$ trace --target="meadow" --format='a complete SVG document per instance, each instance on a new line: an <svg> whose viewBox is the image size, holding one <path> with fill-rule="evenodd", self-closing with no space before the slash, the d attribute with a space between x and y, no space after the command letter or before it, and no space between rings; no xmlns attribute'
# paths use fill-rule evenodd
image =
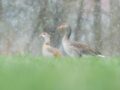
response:
<svg viewBox="0 0 120 90"><path fill-rule="evenodd" d="M57 59L58 58L49 58L37 56L29 56L31 55L21 56L17 55L15 56L0 56L0 90L120 90L120 57L103 58L97 57L93 57L89 56L87 57L75 58L65 57Z"/></svg>

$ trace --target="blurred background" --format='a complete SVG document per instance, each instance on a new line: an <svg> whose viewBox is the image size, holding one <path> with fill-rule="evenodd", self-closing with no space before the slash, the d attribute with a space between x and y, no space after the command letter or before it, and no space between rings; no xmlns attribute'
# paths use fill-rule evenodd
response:
<svg viewBox="0 0 120 90"><path fill-rule="evenodd" d="M39 34L43 31L49 32L48 33L53 36L51 36L51 45L58 48L61 47L61 38L60 33L56 29L59 25L65 22L69 23L72 29L72 34L71 39L73 40L80 41L87 44L91 47L96 48L105 55L110 56L119 56L120 54L120 11L119 13L120 5L120 0L0 0L0 54L10 55L13 54L17 54L17 53L22 55L28 53L32 54L33 55L41 55L41 49L43 42L44 41L39 38Z"/></svg>

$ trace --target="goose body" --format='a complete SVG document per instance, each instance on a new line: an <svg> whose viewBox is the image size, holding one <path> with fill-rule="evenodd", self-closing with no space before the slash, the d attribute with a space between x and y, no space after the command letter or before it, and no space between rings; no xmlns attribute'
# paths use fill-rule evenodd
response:
<svg viewBox="0 0 120 90"><path fill-rule="evenodd" d="M39 35L41 36L44 38L44 42L42 48L42 52L43 56L55 57L59 57L62 56L61 52L56 48L55 48L51 46L50 45L50 35L48 33L44 32Z"/></svg>
<svg viewBox="0 0 120 90"><path fill-rule="evenodd" d="M71 30L70 26L65 24L60 26L59 25L58 29L65 30L65 33L62 40L62 44L65 52L66 52L66 54L73 57L74 56L79 56L77 57L84 55L96 55L101 54L99 52L94 49L91 48L87 45L79 42L73 41L70 40Z"/></svg>
<svg viewBox="0 0 120 90"><path fill-rule="evenodd" d="M80 43L75 41L64 41L63 39L62 44L64 49L67 54L68 55L73 57L74 56L79 56L77 57L84 55L95 55L100 54L100 53L91 48L85 44Z"/></svg>
<svg viewBox="0 0 120 90"><path fill-rule="evenodd" d="M56 57L60 57L61 56L61 52L57 49L50 46L51 45L44 44L42 48L42 52L44 56Z"/></svg>

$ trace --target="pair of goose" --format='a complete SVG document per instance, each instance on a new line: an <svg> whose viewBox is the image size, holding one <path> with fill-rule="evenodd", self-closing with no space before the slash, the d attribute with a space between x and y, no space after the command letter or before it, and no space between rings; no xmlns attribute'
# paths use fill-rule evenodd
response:
<svg viewBox="0 0 120 90"><path fill-rule="evenodd" d="M64 49L64 50L68 56L74 57L78 57L84 55L100 55L100 53L94 49L89 47L88 45L80 43L81 42L71 41L70 39L71 33L71 29L69 25L67 24L62 24L64 25L60 25L57 29L61 31L65 31L62 41L62 45ZM62 54L60 50L51 46L50 43L50 35L48 33L44 32L39 35L44 38L44 43L42 48L42 52L44 56L47 56L58 57L62 56Z"/></svg>

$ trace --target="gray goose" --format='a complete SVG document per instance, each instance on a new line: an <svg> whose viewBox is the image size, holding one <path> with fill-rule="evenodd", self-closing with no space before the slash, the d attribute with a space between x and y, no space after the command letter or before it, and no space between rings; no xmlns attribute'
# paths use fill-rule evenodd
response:
<svg viewBox="0 0 120 90"><path fill-rule="evenodd" d="M62 43L64 50L68 56L72 56L70 57L77 56L78 57L84 55L100 55L101 53L92 48L91 48L87 45L76 41L72 41L70 40L71 32L72 32L71 27L67 24L63 24L59 26L58 27L57 29L64 32L65 30L65 33L62 40Z"/></svg>
<svg viewBox="0 0 120 90"><path fill-rule="evenodd" d="M51 46L50 45L50 36L47 32L43 32L40 34L41 35L39 36L44 38L44 42L42 48L42 52L43 56L57 57L58 57L62 56L61 52L56 48L55 48Z"/></svg>

